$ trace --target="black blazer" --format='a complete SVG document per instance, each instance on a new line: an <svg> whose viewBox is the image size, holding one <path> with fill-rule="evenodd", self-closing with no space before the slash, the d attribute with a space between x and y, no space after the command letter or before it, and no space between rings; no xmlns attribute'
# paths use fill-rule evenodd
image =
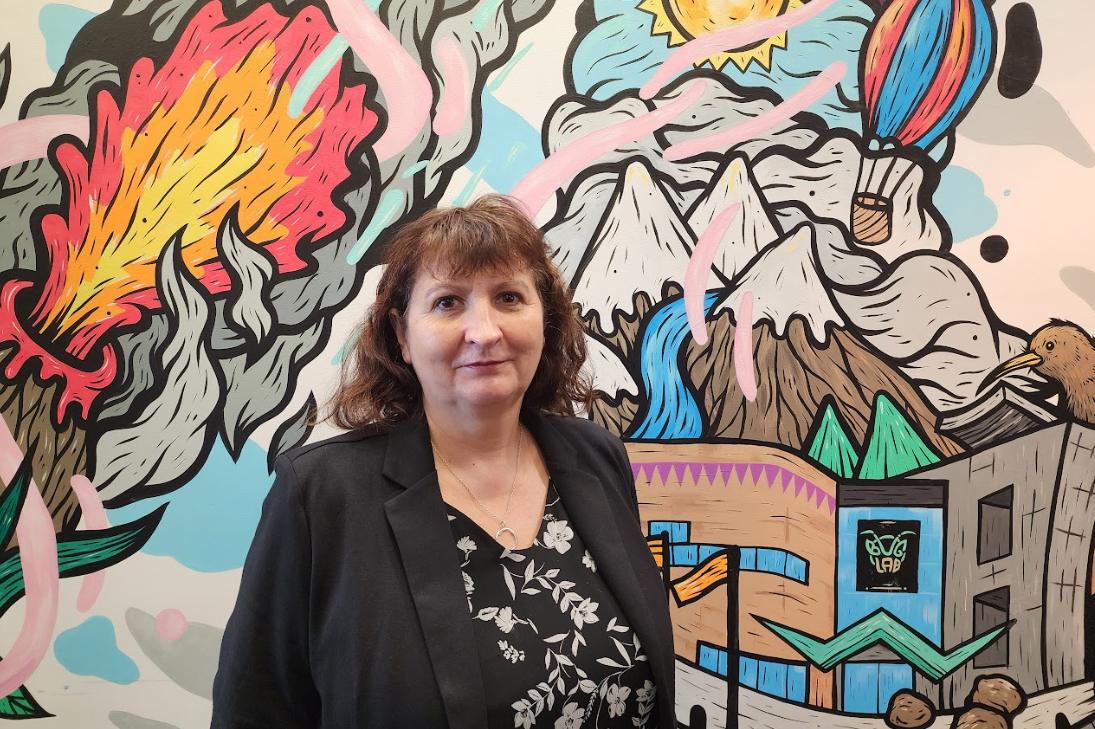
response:
<svg viewBox="0 0 1095 729"><path fill-rule="evenodd" d="M213 692L214 729L328 727L484 729L487 724L485 691L457 555L440 492L426 426L356 431L299 449L276 459L276 473L244 570L236 606L225 630ZM535 415L523 419L545 456L547 467L568 514L648 655L658 690L660 728L675 727L673 636L665 591L639 522L633 476L623 444L598 426L581 418Z"/></svg>

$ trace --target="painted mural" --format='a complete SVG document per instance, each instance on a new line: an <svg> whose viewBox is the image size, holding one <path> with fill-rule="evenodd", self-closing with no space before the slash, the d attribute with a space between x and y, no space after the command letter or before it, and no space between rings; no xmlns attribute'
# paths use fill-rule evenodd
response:
<svg viewBox="0 0 1095 729"><path fill-rule="evenodd" d="M1084 73L1095 8L1068 0L375 0L35 0L7 10L0 41L0 606L0 719L30 719L36 727L190 728L208 726L219 642L277 455L332 431L314 423L379 276L377 262L391 231L435 205L462 204L491 189L517 197L541 224L584 320L598 400L587 414L627 442L649 545L661 569L675 629L679 723L689 729L752 727L1072 727L1095 717L1095 265L1088 214L1095 189L1095 106Z"/></svg>

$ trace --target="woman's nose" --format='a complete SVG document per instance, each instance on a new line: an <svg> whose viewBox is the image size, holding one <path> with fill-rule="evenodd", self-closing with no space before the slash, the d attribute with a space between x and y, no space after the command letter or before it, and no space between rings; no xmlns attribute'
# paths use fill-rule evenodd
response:
<svg viewBox="0 0 1095 729"><path fill-rule="evenodd" d="M501 339L501 331L497 317L497 313L488 303L482 302L469 307L465 331L465 338L468 342L472 342L482 345L489 345Z"/></svg>

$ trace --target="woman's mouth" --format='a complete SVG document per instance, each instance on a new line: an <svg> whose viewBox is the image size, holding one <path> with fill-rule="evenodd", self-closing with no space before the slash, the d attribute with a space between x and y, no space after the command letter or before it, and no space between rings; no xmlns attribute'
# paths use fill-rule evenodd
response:
<svg viewBox="0 0 1095 729"><path fill-rule="evenodd" d="M463 366L474 371L485 371L499 366L504 363L501 361L477 361Z"/></svg>

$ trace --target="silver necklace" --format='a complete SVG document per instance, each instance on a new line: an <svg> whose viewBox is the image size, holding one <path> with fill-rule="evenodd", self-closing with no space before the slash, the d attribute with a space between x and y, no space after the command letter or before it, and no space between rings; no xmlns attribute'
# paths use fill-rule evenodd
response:
<svg viewBox="0 0 1095 729"><path fill-rule="evenodd" d="M503 534L508 533L515 543L511 549L516 549L519 543L516 532L506 524L517 479L519 474L523 441L523 429L519 424L519 437L515 471L507 499L505 510L501 519L491 511L485 505L459 476L448 462L431 441L431 447L436 455L451 474L468 493L483 511L494 520L499 522L500 526L495 535L495 540L500 542Z"/></svg>

